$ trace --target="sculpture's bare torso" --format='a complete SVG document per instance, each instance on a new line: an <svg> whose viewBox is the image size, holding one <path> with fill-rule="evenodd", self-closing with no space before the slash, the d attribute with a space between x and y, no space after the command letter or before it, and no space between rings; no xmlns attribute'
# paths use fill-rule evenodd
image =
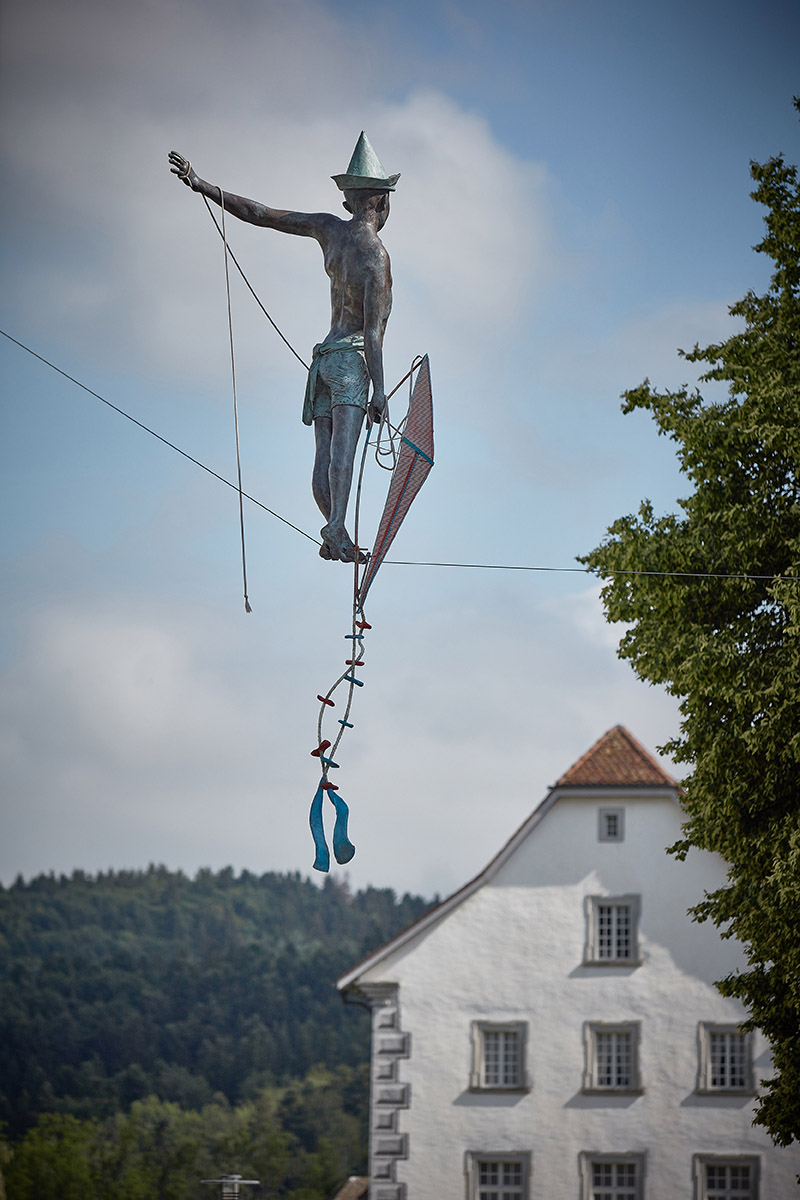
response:
<svg viewBox="0 0 800 1200"><path fill-rule="evenodd" d="M387 191L345 191L346 205L354 215L348 221L326 213L308 214L275 209L221 190L199 178L183 157L173 152L169 155L172 168L192 189L225 206L225 211L249 223L317 240L322 248L325 268L330 280L331 326L322 346L355 335L363 335L363 354L372 390L367 411L371 420L379 418L385 406L385 395L382 352L385 329L391 309L392 285L389 257L378 235L389 214L389 199ZM355 551L344 524L352 477L354 456L365 408L349 399L335 397L327 412L314 415L316 453L312 486L315 499L327 522L321 532L323 542L321 556L352 562Z"/></svg>
<svg viewBox="0 0 800 1200"><path fill-rule="evenodd" d="M328 338L336 338L357 332L366 333L374 322L381 343L391 308L391 281L389 257L376 231L367 223L354 220L344 221L332 216L333 225L325 239L319 238L323 248L325 268L331 282L331 328Z"/></svg>

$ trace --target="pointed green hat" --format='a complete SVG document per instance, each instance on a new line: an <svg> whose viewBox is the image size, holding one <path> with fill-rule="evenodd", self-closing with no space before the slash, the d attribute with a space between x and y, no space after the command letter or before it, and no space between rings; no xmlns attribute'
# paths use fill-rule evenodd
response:
<svg viewBox="0 0 800 1200"><path fill-rule="evenodd" d="M387 175L365 133L362 131L357 142L346 173L332 176L333 180L342 191L352 189L364 189L394 191L400 174Z"/></svg>

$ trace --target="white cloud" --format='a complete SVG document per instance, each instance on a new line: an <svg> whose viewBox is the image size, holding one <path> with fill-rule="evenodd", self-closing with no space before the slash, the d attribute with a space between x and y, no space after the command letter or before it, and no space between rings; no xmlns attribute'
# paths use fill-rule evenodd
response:
<svg viewBox="0 0 800 1200"><path fill-rule="evenodd" d="M222 252L202 203L169 174L165 154L173 147L190 156L204 177L277 206L339 211L340 197L328 176L343 169L363 125L387 165L403 173L385 238L395 258L398 300L387 347L395 371L421 346L438 352L443 365L460 367L465 343L470 345L468 371L489 360L525 321L532 294L548 286L547 172L501 148L484 120L430 89L389 104L369 89L380 77L381 52L366 55L367 31L353 32L321 5L271 3L236 22L227 22L224 8L178 2L135 6L79 0L67 10L47 0L37 0L16 12L8 38L17 52L6 87L16 129L6 149L13 186L6 195L19 240L8 286L15 294L16 324L35 325L93 357L155 368L185 381L227 378ZM229 235L263 300L303 356L327 328L327 287L317 246L230 221ZM286 352L238 284L234 299L239 353L259 370L287 366Z"/></svg>
<svg viewBox="0 0 800 1200"><path fill-rule="evenodd" d="M191 870L204 863L275 870L311 869L307 812L317 780L311 758L317 707L313 697L337 670L342 639L335 602L322 614L319 589L306 587L269 613L234 621L229 607L195 601L187 614L147 601L134 605L110 591L98 600L43 606L26 613L16 659L2 675L3 773L7 783L7 830L1 872L136 865L156 858ZM520 581L471 585L460 607L443 600L429 610L421 594L403 618L404 590L386 580L353 717L355 724L339 750L341 792L351 806L353 838L359 851L348 869L357 886L371 881L428 893L456 886L481 866L544 794L548 785L608 727L622 721L651 749L675 728L675 705L661 693L651 693L646 706L630 668L615 661L594 589L564 592L558 599L541 599ZM305 654L296 632L287 643L279 631L307 628L313 655ZM311 563L309 580L325 569Z"/></svg>
<svg viewBox="0 0 800 1200"><path fill-rule="evenodd" d="M236 698L229 686L209 664L202 665L202 639L197 617L169 622L157 608L147 614L124 610L131 607L118 597L111 611L86 601L78 607L39 606L29 621L22 656L5 674L2 690L7 729L20 731L16 744L23 749L35 738L40 758L85 760L117 778L129 772L169 770L188 761L211 760L220 753L230 755L241 749ZM28 764L20 761L9 766L24 770Z"/></svg>
<svg viewBox="0 0 800 1200"><path fill-rule="evenodd" d="M551 181L543 165L521 159L499 141L485 119L430 87L387 98L385 84L397 46L382 47L331 8L301 0L237 6L237 20L204 0L32 2L13 12L5 98L15 134L7 139L7 228L15 230L4 294L9 331L69 352L71 362L116 378L143 417L215 465L222 459L221 404L229 399L222 250L201 201L170 176L165 155L172 147L188 155L205 177L275 205L340 210L330 175L344 169L363 126L388 170L402 173L384 237L393 259L397 300L387 336L387 375L397 379L414 351L430 351L436 392L438 465L397 543L399 557L568 564L586 545L586 512L618 515L609 490L608 445L622 440L606 418L620 390L674 355L674 345L704 338L690 306L636 319L601 344L580 328L582 307L602 302L595 264L567 263L553 231ZM85 541L73 597L43 550L44 601L32 612L3 686L12 816L5 871L140 864L153 857L189 869L204 863L305 870L311 860L305 814L313 792L314 696L338 667L350 583L304 545L297 554L262 516L250 521L252 619L233 622L234 526L223 548L216 522L234 499L173 484L167 470L153 483L138 466L148 461L137 440L124 486L103 474L111 545L100 553ZM621 721L651 747L670 735L675 707L661 693L648 696L615 654L594 592L537 577L413 576L383 569L369 678L342 765L358 851L351 878L425 891L455 886L481 865L560 773L609 726ZM303 375L233 278L247 488L305 528L316 515L306 491L312 445L298 421ZM329 298L316 245L231 222L230 239L268 308L303 354L327 327ZM67 467L66 482L33 533L92 520L89 500L71 514ZM208 573L177 614L165 611L165 591L197 570L187 540ZM575 318L549 340L538 321L557 291ZM109 445L87 417L100 461ZM592 456L575 445L584 424ZM627 235L611 222L610 243ZM601 417L586 420L590 397Z"/></svg>
<svg viewBox="0 0 800 1200"><path fill-rule="evenodd" d="M471 357L480 361L493 346L517 335L529 311L532 295L545 293L552 269L548 246L547 173L544 167L524 162L497 143L484 119L465 112L437 93L430 91L414 94L407 103L387 112L384 121L389 141L398 143L398 158L411 164L397 202L400 214L392 236L401 270L411 276L413 291L424 298L420 325L436 322L462 348L469 343Z"/></svg>
<svg viewBox="0 0 800 1200"><path fill-rule="evenodd" d="M705 302L689 301L663 305L650 312L634 315L625 320L601 353L598 362L600 378L607 377L618 395L624 388L634 387L647 376L657 390L677 389L684 385L694 387L706 367L702 364L687 363L678 353L679 348L689 353L696 343L702 346L726 340L739 329L728 312L729 301L720 299Z"/></svg>

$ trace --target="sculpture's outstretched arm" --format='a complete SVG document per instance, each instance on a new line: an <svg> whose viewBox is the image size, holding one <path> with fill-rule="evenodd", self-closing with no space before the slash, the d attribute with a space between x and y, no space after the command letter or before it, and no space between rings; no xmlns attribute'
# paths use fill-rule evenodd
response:
<svg viewBox="0 0 800 1200"><path fill-rule="evenodd" d="M241 220L256 225L275 229L282 232L319 239L332 224L338 222L338 218L326 213L308 214L270 208L256 201L227 192L222 192L219 187L200 178L185 158L173 151L169 155L172 173L176 174L185 184L217 204L224 203L225 211Z"/></svg>

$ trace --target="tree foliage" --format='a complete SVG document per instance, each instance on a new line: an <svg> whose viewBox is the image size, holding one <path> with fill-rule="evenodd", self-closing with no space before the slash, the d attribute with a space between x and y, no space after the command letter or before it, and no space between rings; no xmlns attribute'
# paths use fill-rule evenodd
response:
<svg viewBox="0 0 800 1200"><path fill-rule="evenodd" d="M363 1067L313 1068L306 1077L283 1088L263 1089L253 1100L232 1108L221 1094L197 1111L152 1096L134 1102L128 1110L101 1120L54 1113L43 1114L35 1126L13 1145L5 1145L0 1167L0 1189L4 1180L7 1195L15 1200L167 1200L193 1200L205 1194L210 1200L219 1192L200 1187L200 1179L235 1173L261 1181L252 1196L285 1200L326 1200L349 1174L366 1168L368 1069Z"/></svg>
<svg viewBox="0 0 800 1200"><path fill-rule="evenodd" d="M255 1099L265 1089L305 1078L312 1066L357 1068L369 1058L369 1022L364 1010L343 1005L334 983L341 972L421 915L429 905L421 899L372 888L351 895L345 886L329 879L321 889L299 875L199 871L194 880L160 866L144 872L111 872L92 877L78 871L70 877L41 876L0 891L0 1118L17 1138L45 1112L102 1120L152 1095L186 1110L201 1111L217 1094L231 1106Z"/></svg>
<svg viewBox="0 0 800 1200"><path fill-rule="evenodd" d="M724 398L706 398L698 391L657 392L648 381L624 395L623 411L649 410L662 434L674 440L682 471L693 486L678 515L658 516L646 501L637 514L616 520L603 544L582 560L606 580L602 593L608 620L629 623L618 650L643 680L663 685L681 700L681 735L664 749L691 770L685 780L686 838L672 850L684 857L692 845L720 853L730 865L727 886L707 896L693 912L742 940L748 968L718 983L723 993L740 997L749 1011L749 1026L762 1029L772 1046L775 1074L765 1085L756 1118L781 1145L800 1137L800 552L800 194L796 169L779 157L751 166L755 200L767 207L765 237L754 249L772 259L772 283L764 296L751 291L729 310L744 326L726 341L685 354L686 361L705 364L701 382L726 384ZM672 576L612 574L616 571L675 572Z"/></svg>

